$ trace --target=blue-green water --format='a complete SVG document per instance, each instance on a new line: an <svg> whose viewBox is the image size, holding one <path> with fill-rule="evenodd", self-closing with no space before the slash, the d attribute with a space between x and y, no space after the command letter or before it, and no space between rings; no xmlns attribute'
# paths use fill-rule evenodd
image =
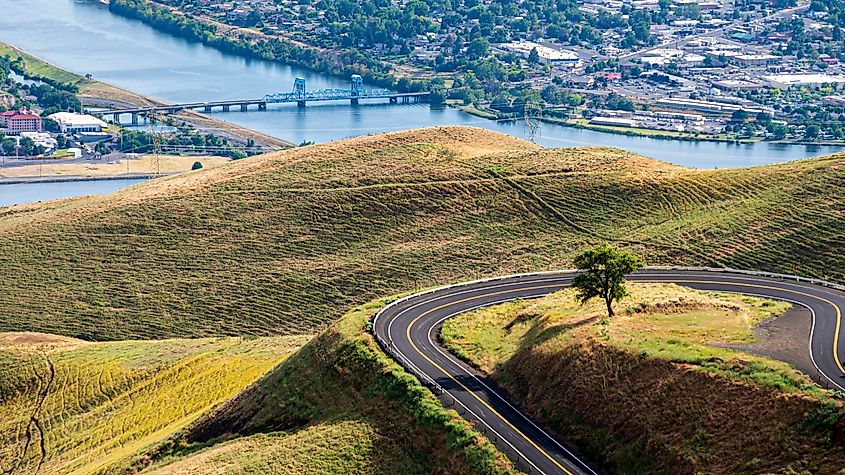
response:
<svg viewBox="0 0 845 475"><path fill-rule="evenodd" d="M80 74L90 73L96 78L136 92L174 102L183 102L260 97L267 93L290 90L295 76L306 77L309 89L347 86L347 80L279 64L237 57L157 31L139 22L116 16L97 3L62 0L0 0L0 40L13 44L62 67ZM439 125L472 125L524 137L525 129L521 123L495 122L478 118L451 108L433 108L423 104L363 103L356 107L343 103L326 103L299 109L294 106L272 105L265 111L213 113L220 118L297 143L304 141L324 142L362 134ZM836 147L761 144L735 144L662 140L602 133L544 124L537 142L545 146L556 147L595 145L619 147L651 157L685 166L701 168L753 166L810 157L839 151ZM36 189L44 185L25 185Z"/></svg>
<svg viewBox="0 0 845 475"><path fill-rule="evenodd" d="M16 204L51 200L75 196L107 194L144 181L141 179L117 179L109 180L37 183L7 184L0 185L0 206L8 206Z"/></svg>

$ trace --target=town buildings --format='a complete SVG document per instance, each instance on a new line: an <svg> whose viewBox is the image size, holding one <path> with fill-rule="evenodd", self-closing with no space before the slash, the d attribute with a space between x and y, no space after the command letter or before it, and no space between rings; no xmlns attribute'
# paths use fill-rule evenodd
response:
<svg viewBox="0 0 845 475"><path fill-rule="evenodd" d="M40 116L32 112L24 110L12 110L0 113L0 126L5 127L4 133L11 135L17 135L23 132L39 132L42 128L42 120Z"/></svg>
<svg viewBox="0 0 845 475"><path fill-rule="evenodd" d="M100 132L107 128L107 124L101 120L90 115L66 112L59 112L48 116L59 125L62 133L73 134L87 132Z"/></svg>

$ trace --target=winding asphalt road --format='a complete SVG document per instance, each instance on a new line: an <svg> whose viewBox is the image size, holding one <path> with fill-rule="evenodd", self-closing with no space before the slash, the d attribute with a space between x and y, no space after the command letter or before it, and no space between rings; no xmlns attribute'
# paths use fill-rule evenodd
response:
<svg viewBox="0 0 845 475"><path fill-rule="evenodd" d="M384 308L374 319L373 332L386 350L404 366L437 392L446 405L454 408L484 433L521 468L532 473L557 474L595 474L593 470L572 451L556 440L505 399L503 393L489 380L456 358L437 343L436 333L444 320L474 309L518 299L537 298L569 287L575 273L563 271L555 273L528 274L474 282L436 289L399 300ZM845 291L793 279L769 277L728 271L651 269L631 275L629 281L673 283L703 290L740 293L788 301L809 309L814 319L809 344L810 355L819 372L832 386L845 390L845 349L843 345L842 315L845 308Z"/></svg>

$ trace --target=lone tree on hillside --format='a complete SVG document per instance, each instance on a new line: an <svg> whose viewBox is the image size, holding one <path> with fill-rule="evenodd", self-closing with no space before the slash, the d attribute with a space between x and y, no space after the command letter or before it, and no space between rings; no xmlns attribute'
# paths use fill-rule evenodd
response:
<svg viewBox="0 0 845 475"><path fill-rule="evenodd" d="M641 259L629 252L618 249L607 244L603 244L593 249L585 251L574 258L574 262L578 268L584 272L576 276L572 283L577 292L577 299L583 304L595 297L601 297L606 305L608 317L614 317L612 305L614 301L618 301L628 295L625 286L625 276L643 267L643 263Z"/></svg>

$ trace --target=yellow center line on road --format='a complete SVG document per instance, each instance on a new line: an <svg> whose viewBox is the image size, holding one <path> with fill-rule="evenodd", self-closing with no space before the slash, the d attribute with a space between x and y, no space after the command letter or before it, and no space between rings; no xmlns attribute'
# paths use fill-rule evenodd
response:
<svg viewBox="0 0 845 475"><path fill-rule="evenodd" d="M421 351L419 349L413 341L411 337L411 329L419 320L436 311L449 306L483 298L493 296L520 291L553 288L559 288L560 284L550 285L513 289L491 293L463 299L447 303L434 308L423 313L414 319L408 326L406 332L406 336L416 352L470 394L500 419L513 430L545 456L568 475L574 475L567 468L562 465L549 454L529 438L473 391L467 387Z"/></svg>
<svg viewBox="0 0 845 475"><path fill-rule="evenodd" d="M484 298L520 291L557 288L561 287L561 283L552 285L534 286L493 292L446 303L422 313L409 324L406 330L406 337L416 352L476 399L559 468L569 475L573 474L523 433L478 395L467 387L425 354L418 348L411 337L411 330L416 323L426 316L434 312L450 306ZM839 334L841 326L842 310L837 304L825 298L796 290L757 284L708 280L637 280L633 282L656 283L672 283L679 284L690 283L723 285L774 290L809 297L831 305L836 310L836 321L833 346L833 353L834 359L840 371L845 375L845 370L840 360L837 349L839 344Z"/></svg>

